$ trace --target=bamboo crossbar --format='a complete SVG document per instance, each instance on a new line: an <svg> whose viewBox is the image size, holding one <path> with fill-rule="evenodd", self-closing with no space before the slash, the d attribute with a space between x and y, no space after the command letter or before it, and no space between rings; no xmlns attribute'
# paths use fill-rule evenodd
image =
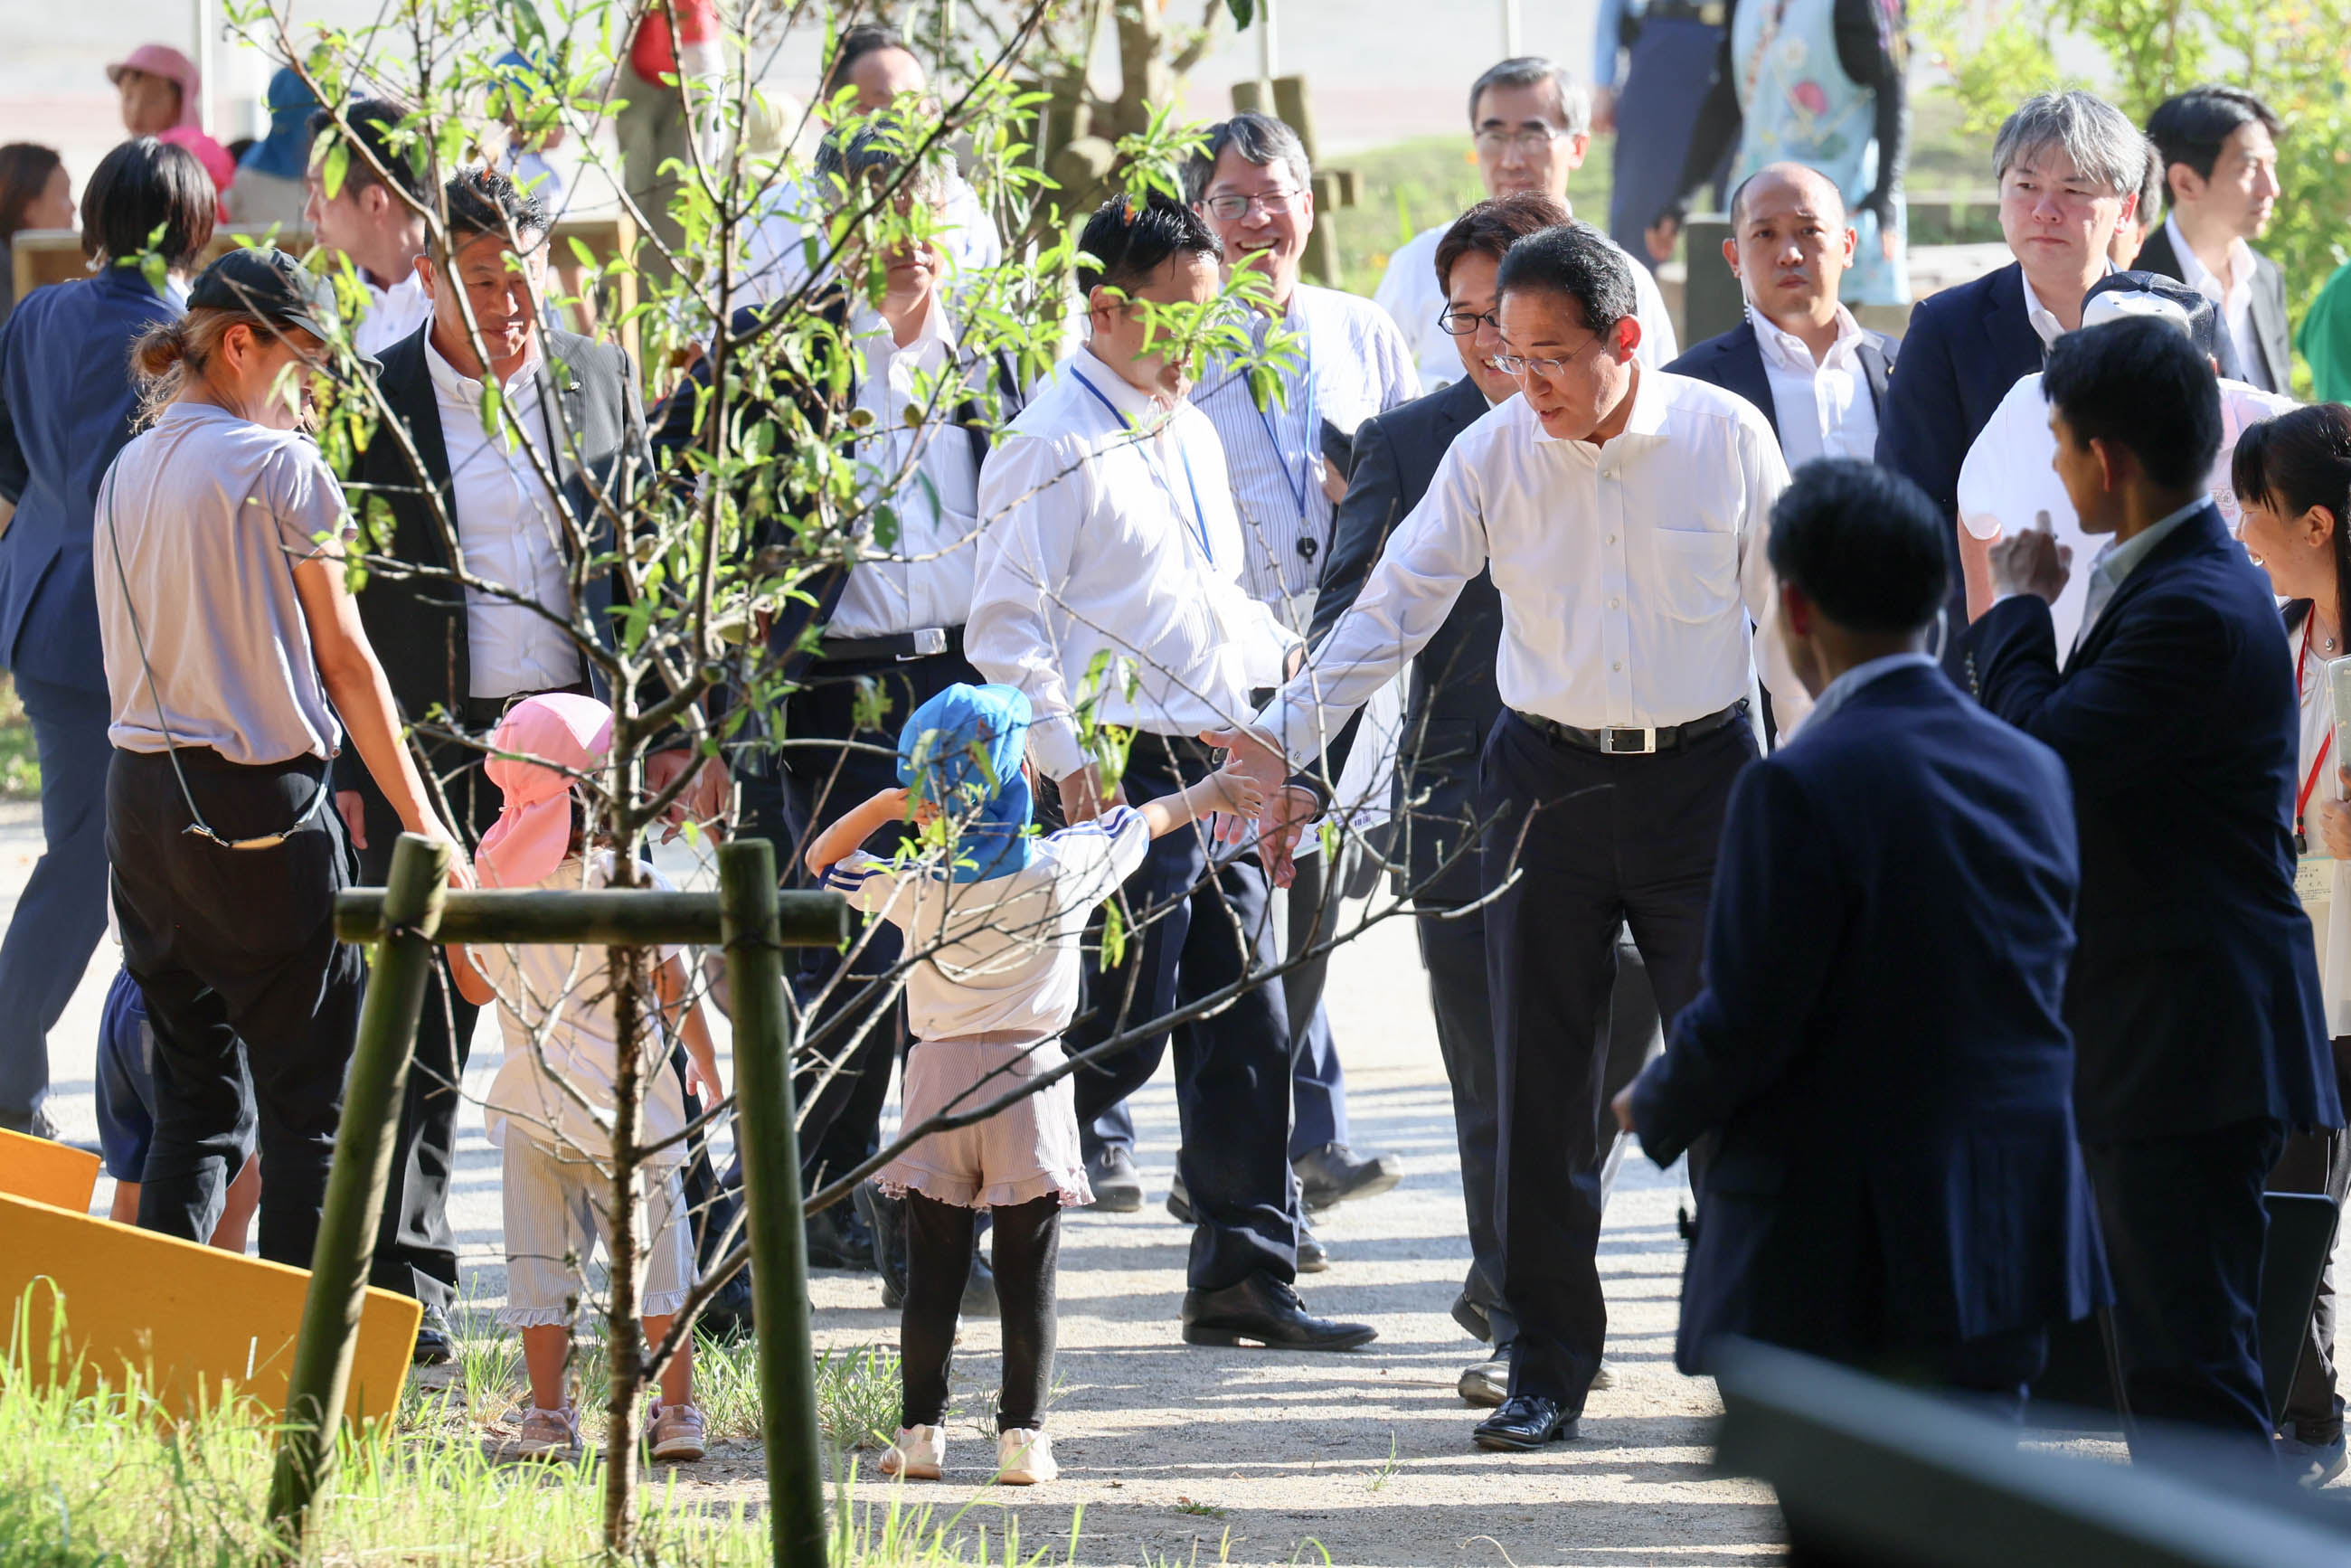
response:
<svg viewBox="0 0 2351 1568"><path fill-rule="evenodd" d="M442 942L582 945L601 946L674 944L718 946L723 940L720 896L715 892L520 889L517 890L453 890L447 893L434 939ZM794 890L777 894L780 942L786 946L839 946L853 935L852 914L845 899L836 893ZM384 889L361 886L338 894L335 915L338 938L355 944L373 943L383 934Z"/></svg>

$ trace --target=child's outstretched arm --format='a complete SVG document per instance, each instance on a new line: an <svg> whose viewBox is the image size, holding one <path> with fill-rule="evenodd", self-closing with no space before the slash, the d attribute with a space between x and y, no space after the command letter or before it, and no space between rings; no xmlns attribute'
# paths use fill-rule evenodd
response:
<svg viewBox="0 0 2351 1568"><path fill-rule="evenodd" d="M1259 785L1229 761L1224 768L1210 774L1183 790L1145 802L1137 809L1155 839L1221 811L1246 820L1255 818L1263 808L1263 791Z"/></svg>
<svg viewBox="0 0 2351 1568"><path fill-rule="evenodd" d="M493 986L474 963L463 943L444 943L444 952L455 988L465 1001L476 1007L488 1005L496 997Z"/></svg>
<svg viewBox="0 0 2351 1568"><path fill-rule="evenodd" d="M725 1092L715 1057L715 1051L699 999L689 996L686 977L681 958L674 955L663 960L655 974L662 1007L674 1030L686 1048L689 1061L708 1102L722 1098Z"/></svg>
<svg viewBox="0 0 2351 1568"><path fill-rule="evenodd" d="M843 815L817 837L805 852L804 862L810 873L820 874L856 851L875 831L893 821L904 819L908 791L904 787L883 789Z"/></svg>

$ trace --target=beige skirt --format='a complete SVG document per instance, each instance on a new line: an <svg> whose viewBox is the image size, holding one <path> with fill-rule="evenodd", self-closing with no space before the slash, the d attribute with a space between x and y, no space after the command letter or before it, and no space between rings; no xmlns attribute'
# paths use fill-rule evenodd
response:
<svg viewBox="0 0 2351 1568"><path fill-rule="evenodd" d="M937 1201L966 1207L1012 1207L1055 1193L1064 1207L1092 1204L1074 1109L1073 1081L1065 1077L975 1124L927 1134L876 1174L875 1182L894 1197L916 1190ZM935 1115L973 1112L1013 1092L1061 1060L1050 1042L985 1039L920 1040L910 1050L904 1073L901 1126L911 1128Z"/></svg>

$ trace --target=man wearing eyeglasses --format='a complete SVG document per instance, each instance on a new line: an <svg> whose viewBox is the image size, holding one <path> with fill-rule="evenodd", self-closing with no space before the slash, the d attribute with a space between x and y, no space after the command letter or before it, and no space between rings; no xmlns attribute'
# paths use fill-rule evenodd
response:
<svg viewBox="0 0 2351 1568"><path fill-rule="evenodd" d="M1776 637L1756 649L1753 628L1772 623L1777 587L1766 558L1770 509L1789 478L1769 425L1751 404L1718 388L1640 365L1635 264L1593 227L1571 222L1517 241L1499 269L1500 354L1520 392L1458 435L1347 614L1249 728L1219 737L1270 789L1264 852L1277 881L1315 793L1305 776L1357 706L1416 656L1445 624L1468 582L1489 570L1503 611L1495 678L1503 706L1481 759L1480 818L1498 820L1485 860L1487 961L1499 1087L1498 1199L1505 1296L1518 1319L1506 1400L1475 1432L1480 1447L1521 1450L1573 1435L1603 1354L1607 1318L1597 1264L1604 1034L1618 928L1627 923L1667 1019L1695 997L1719 832L1732 782L1758 753L1747 695L1758 664L1790 729L1811 706Z"/></svg>
<svg viewBox="0 0 2351 1568"><path fill-rule="evenodd" d="M1242 586L1291 630L1302 632L1311 617L1322 559L1331 544L1333 505L1345 494L1347 458L1354 430L1367 418L1416 398L1420 392L1409 348L1384 311L1360 297L1302 283L1300 267L1315 217L1309 158L1296 131L1271 116L1245 112L1209 129L1206 145L1185 170L1188 197L1223 246L1228 268L1256 268L1267 289L1249 330L1259 350L1277 329L1297 334L1296 356L1280 374L1280 391L1261 402L1247 374L1231 365L1210 363L1193 402L1214 425L1223 450L1244 546ZM1343 1076L1322 1000L1328 961L1310 958L1284 976L1284 991L1294 1042L1292 1158L1306 1208L1318 1210L1385 1193L1402 1179L1395 1161L1353 1151ZM1330 938L1337 879L1318 855L1303 861L1287 901L1285 956ZM1098 1131L1105 1146L1091 1163L1114 1179L1133 1134L1123 1118L1110 1118ZM1301 1267L1312 1270L1322 1260L1309 1232L1301 1238Z"/></svg>
<svg viewBox="0 0 2351 1568"><path fill-rule="evenodd" d="M1490 67L1471 87L1469 113L1479 174L1489 198L1531 191L1542 192L1566 205L1569 180L1587 153L1592 114L1589 96L1559 64L1540 57L1517 57ZM1453 343L1437 323L1447 304L1433 267L1437 246L1451 225L1450 219L1425 230L1395 252L1374 298L1395 320L1415 355L1422 387L1431 390L1448 384L1463 374ZM1646 268L1635 267L1636 315L1642 330L1637 355L1644 365L1657 369L1671 361L1677 353L1677 335L1663 298Z"/></svg>

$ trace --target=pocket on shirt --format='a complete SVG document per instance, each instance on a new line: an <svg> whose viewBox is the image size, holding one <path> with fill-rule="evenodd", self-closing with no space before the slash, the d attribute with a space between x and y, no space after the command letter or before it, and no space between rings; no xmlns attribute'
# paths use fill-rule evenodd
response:
<svg viewBox="0 0 2351 1568"><path fill-rule="evenodd" d="M1651 534L1658 601L1666 614L1677 620L1692 622L1710 622L1730 611L1739 597L1737 536L1724 532L1659 529Z"/></svg>

